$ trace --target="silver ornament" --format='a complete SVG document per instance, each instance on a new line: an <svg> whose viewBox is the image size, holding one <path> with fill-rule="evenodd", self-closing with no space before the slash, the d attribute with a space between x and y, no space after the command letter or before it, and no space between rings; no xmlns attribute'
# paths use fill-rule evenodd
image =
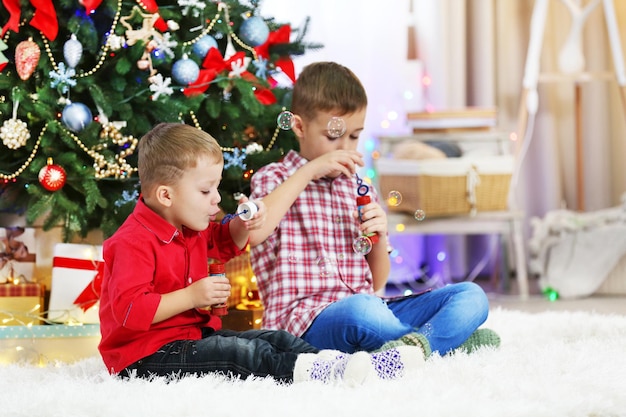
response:
<svg viewBox="0 0 626 417"><path fill-rule="evenodd" d="M0 128L0 137L2 140L4 145L11 149L17 149L25 145L30 136L30 132L28 130L27 124L21 120L14 118L5 121Z"/></svg>
<svg viewBox="0 0 626 417"><path fill-rule="evenodd" d="M75 102L67 105L62 112L62 121L65 126L72 131L77 133L81 131L92 122L92 114L88 107L81 103Z"/></svg>
<svg viewBox="0 0 626 417"><path fill-rule="evenodd" d="M195 44L194 42L192 49L194 54L200 58L205 58L211 48L218 48L217 42L213 36L209 35L205 35L199 39Z"/></svg>
<svg viewBox="0 0 626 417"><path fill-rule="evenodd" d="M83 51L83 47L81 43L76 38L75 34L72 34L69 40L65 42L63 49L64 53L64 57L65 61L70 68L75 68L78 64L82 56Z"/></svg>
<svg viewBox="0 0 626 417"><path fill-rule="evenodd" d="M172 67L172 76L177 83L181 85L188 85L194 82L198 79L200 69L197 63L191 59L190 60L185 54L182 59L176 61Z"/></svg>

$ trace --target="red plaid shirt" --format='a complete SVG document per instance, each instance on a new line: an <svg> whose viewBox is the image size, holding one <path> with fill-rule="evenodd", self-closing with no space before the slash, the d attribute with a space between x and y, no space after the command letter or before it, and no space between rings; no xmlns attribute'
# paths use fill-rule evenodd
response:
<svg viewBox="0 0 626 417"><path fill-rule="evenodd" d="M356 208L357 185L356 177L349 178L342 175L335 179L324 178L312 181L296 200L273 233L261 244L251 248L251 261L264 307L263 327L270 329L284 329L300 337L324 308L333 302L356 293L373 293L372 275L365 257L353 251L352 242L359 236L358 221L352 216ZM269 164L261 169L253 176L251 186L251 199L261 198L269 193L308 161L294 151L290 151L281 162ZM369 189L373 201L379 201L373 186Z"/></svg>

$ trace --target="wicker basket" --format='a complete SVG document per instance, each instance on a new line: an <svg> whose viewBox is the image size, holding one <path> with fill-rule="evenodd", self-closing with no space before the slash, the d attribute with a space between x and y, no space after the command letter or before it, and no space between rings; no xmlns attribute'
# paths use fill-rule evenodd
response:
<svg viewBox="0 0 626 417"><path fill-rule="evenodd" d="M464 157L432 160L404 160L381 158L376 161L381 194L385 199L391 191L398 191L402 197L399 205L387 204L390 211L414 214L418 210L423 210L427 218L466 214L478 211L498 211L507 209L507 201L514 159L510 156L497 155L477 158Z"/></svg>

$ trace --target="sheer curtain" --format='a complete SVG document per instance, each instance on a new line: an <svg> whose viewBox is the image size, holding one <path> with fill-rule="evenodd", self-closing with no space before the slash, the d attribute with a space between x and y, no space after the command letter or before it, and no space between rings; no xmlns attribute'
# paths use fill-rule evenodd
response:
<svg viewBox="0 0 626 417"><path fill-rule="evenodd" d="M595 79L580 83L580 92L582 148L582 171L584 175L582 207L578 205L576 150L576 136L577 132L575 84L565 76L553 81L538 82L539 105L528 152L524 158L518 190L518 199L529 215L543 216L547 211L561 207L590 211L620 204L620 197L626 190L626 165L623 161L626 145L624 131L626 111L620 97L620 88L615 79ZM496 29L495 45L496 67L496 100L501 111L501 124L514 126L517 119L524 65L529 39L529 31L534 1L495 1ZM603 3L599 2L586 20L582 34L582 42L587 71L593 73L614 72L611 50L609 44ZM563 0L550 0L540 58L540 69L542 74L559 73L558 58L571 26L570 14ZM622 44L626 46L626 4L622 1L613 1ZM573 0L573 3L583 8L595 2Z"/></svg>

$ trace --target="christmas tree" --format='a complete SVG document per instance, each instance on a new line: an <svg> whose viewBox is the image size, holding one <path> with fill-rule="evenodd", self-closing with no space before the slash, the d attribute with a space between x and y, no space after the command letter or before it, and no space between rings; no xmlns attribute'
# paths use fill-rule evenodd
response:
<svg viewBox="0 0 626 417"><path fill-rule="evenodd" d="M322 46L303 42L308 22L304 21L299 29L258 15L259 1L143 0L68 0L36 2L3 0L4 8L0 8L0 121L0 211L24 214L28 223L42 218L44 231L61 223L66 241L100 228L105 237L113 233L133 209L139 194L135 149L138 141L151 127L160 122L178 122L190 124L206 131L218 140L224 152L225 162L221 187L223 212L229 213L236 209L235 193L249 194L249 178L256 169L281 157L287 150L298 148L292 131L279 129L277 118L283 110L289 108L291 87L295 78L292 57Z"/></svg>

